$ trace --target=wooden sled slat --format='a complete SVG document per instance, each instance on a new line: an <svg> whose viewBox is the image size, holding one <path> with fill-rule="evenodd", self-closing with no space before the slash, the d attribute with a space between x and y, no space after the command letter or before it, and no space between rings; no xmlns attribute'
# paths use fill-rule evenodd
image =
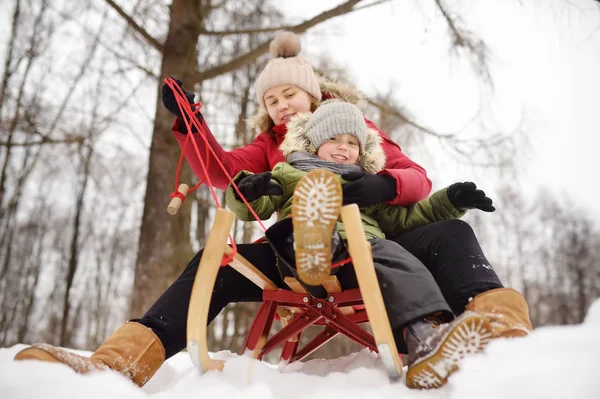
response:
<svg viewBox="0 0 600 399"><path fill-rule="evenodd" d="M294 292L304 294L309 294L306 290L295 277L286 277L285 276L284 281Z"/></svg>
<svg viewBox="0 0 600 399"><path fill-rule="evenodd" d="M348 248L356 274L361 294L373 332L373 336L377 345L380 356L387 370L390 379L397 379L401 377L403 372L403 365L398 352L392 332L375 271L370 243L365 238L365 234L358 206L354 204L342 206L341 216L347 236Z"/></svg>
<svg viewBox="0 0 600 399"><path fill-rule="evenodd" d="M212 370L222 370L225 362L211 359L208 352L207 335L207 329L208 313L215 282L223 256L223 251L236 214L225 209L219 208L216 213L215 219L210 233L207 238L206 244L200 261L194 282L190 299L187 324L187 349L194 365L200 372Z"/></svg>
<svg viewBox="0 0 600 399"><path fill-rule="evenodd" d="M325 289L329 294L342 292L342 288L340 283L336 276L334 275L329 275L322 283L322 284Z"/></svg>
<svg viewBox="0 0 600 399"><path fill-rule="evenodd" d="M229 264L232 267L259 287L264 290L277 290L278 288L275 283L274 283L259 270L241 255L237 253ZM229 256L233 253L233 249L229 245L225 245L224 250L225 255Z"/></svg>

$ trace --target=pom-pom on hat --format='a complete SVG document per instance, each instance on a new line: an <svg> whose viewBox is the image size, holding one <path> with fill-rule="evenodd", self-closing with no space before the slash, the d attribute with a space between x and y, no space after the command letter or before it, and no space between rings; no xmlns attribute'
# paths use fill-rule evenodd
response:
<svg viewBox="0 0 600 399"><path fill-rule="evenodd" d="M269 61L257 79L256 88L258 102L264 106L264 93L273 87L280 85L294 85L305 91L318 100L321 100L321 93L317 77L310 63L301 56L299 54L301 46L299 37L294 33L287 31L283 31L276 35L270 46L270 52L275 58Z"/></svg>

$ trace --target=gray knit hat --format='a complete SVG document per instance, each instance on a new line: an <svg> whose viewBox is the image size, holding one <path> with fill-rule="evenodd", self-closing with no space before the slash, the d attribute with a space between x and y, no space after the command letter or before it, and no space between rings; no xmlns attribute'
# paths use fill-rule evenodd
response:
<svg viewBox="0 0 600 399"><path fill-rule="evenodd" d="M270 52L275 58L269 61L259 76L256 83L257 101L264 106L264 93L273 87L280 85L294 85L305 91L318 100L322 99L318 79L310 63L298 54L300 50L300 39L295 33L284 31L277 35L270 45Z"/></svg>
<svg viewBox="0 0 600 399"><path fill-rule="evenodd" d="M332 137L343 134L349 134L355 136L359 142L361 150L364 150L367 131L367 126L362 113L360 109L353 104L334 99L323 102L312 115L307 125L309 138L313 146L317 149L326 141Z"/></svg>

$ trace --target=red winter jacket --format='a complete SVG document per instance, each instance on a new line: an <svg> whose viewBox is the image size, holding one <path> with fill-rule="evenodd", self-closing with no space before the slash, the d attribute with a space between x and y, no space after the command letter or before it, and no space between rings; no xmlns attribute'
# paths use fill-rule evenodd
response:
<svg viewBox="0 0 600 399"><path fill-rule="evenodd" d="M231 178L244 169L254 173L260 173L272 170L277 163L285 161L279 147L286 133L285 125L278 125L273 128L273 133L261 132L252 143L226 152L217 141L202 117L202 125L206 133L209 144ZM383 139L382 146L386 156L386 169L379 173L388 175L395 179L398 196L388 203L392 205L404 206L412 204L427 197L431 190L432 184L427 175L425 170L402 153L401 148L394 142L373 123L365 118L367 126L378 131ZM208 163L205 158L204 163L208 165L208 172L212 185L223 190L227 189L230 182L215 160L211 158ZM191 141L185 148L185 157L196 175L201 179L204 174ZM176 118L172 130L182 149L186 138L185 125ZM199 133L193 133L201 155L204 156L206 152L206 145Z"/></svg>

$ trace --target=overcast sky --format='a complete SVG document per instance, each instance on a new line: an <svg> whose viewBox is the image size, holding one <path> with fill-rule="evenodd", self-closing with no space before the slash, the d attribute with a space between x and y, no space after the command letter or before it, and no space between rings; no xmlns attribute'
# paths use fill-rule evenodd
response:
<svg viewBox="0 0 600 399"><path fill-rule="evenodd" d="M589 0L504 0L446 0L450 9L459 14L467 27L486 43L491 51L491 63L495 95L482 97L481 85L467 62L450 57L448 53L448 28L435 6L434 0L392 0L321 24L302 36L302 54L315 64L321 53L329 53L339 65L346 66L357 87L368 95L394 88L395 97L422 124L444 133L452 133L463 128L481 108L486 111L486 124L495 123L493 129L510 131L519 125L530 134L532 149L520 170L522 188L534 193L542 184L557 193L568 195L600 220L600 190L596 184L600 170L600 156L596 149L600 133L600 117L598 95L600 88L600 13L597 1ZM436 189L457 181L472 180L486 187L493 181L495 172L487 170L470 170L436 159L436 165L416 154L407 154L429 170ZM283 0L276 3L291 19L297 21L311 17L342 2L344 0ZM4 24L0 29L0 37L5 38L10 26ZM474 123L469 129L478 129Z"/></svg>
<svg viewBox="0 0 600 399"><path fill-rule="evenodd" d="M600 114L598 96L600 88L600 10L594 1L539 0L524 2L517 1L472 0L468 1L447 1L451 9L460 14L466 26L478 35L490 48L495 95L487 98L483 106L492 112L487 118L488 122L493 119L499 128L509 132L520 124L531 136L532 150L520 171L530 193L542 185L560 194L568 194L600 220L600 191L596 183L600 172L600 156L596 149L600 132ZM321 51L329 53L341 64L348 67L359 89L367 94L392 87L396 88L396 96L421 123L443 132L453 132L463 127L482 106L480 85L467 63L452 60L447 51L447 26L435 9L433 1L393 0L320 25L302 37L303 54L313 61ZM303 2L289 1L281 2L284 9L296 18L309 17L338 4L342 0L320 0ZM434 187L440 188L456 180L473 179L478 182L491 177L489 171L466 171L461 168L448 168L445 172L434 176Z"/></svg>

